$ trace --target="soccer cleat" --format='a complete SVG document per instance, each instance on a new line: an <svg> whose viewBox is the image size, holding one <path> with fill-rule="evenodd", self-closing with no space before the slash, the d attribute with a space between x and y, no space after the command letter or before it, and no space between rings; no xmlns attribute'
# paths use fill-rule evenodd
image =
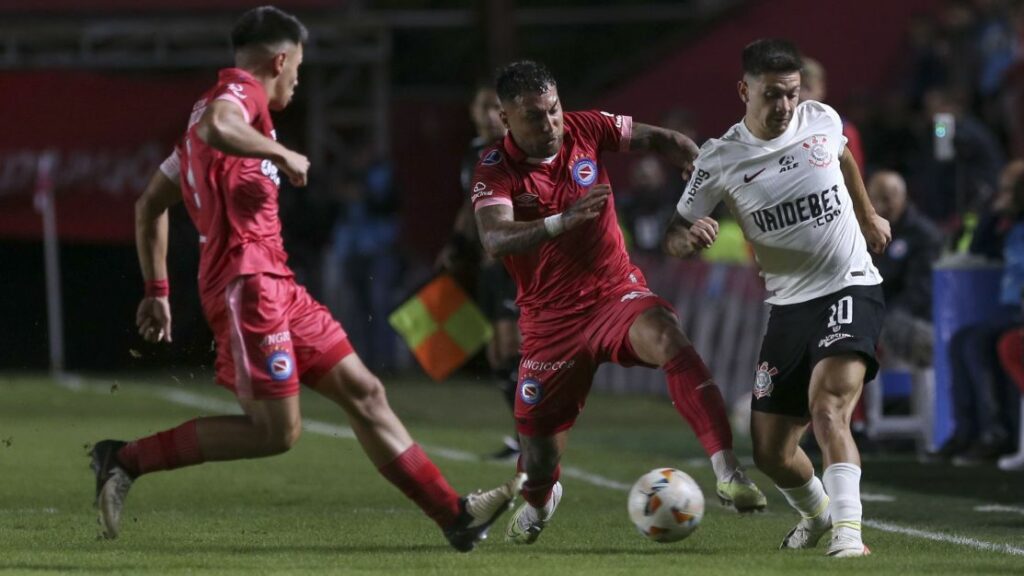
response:
<svg viewBox="0 0 1024 576"><path fill-rule="evenodd" d="M870 549L863 543L860 530L848 528L838 528L833 531L831 540L826 553L830 557L838 558L867 556L871 554Z"/></svg>
<svg viewBox="0 0 1024 576"><path fill-rule="evenodd" d="M488 456L488 459L502 461L514 461L520 455L520 449L519 442L514 438L510 436L503 437L503 445L501 449Z"/></svg>
<svg viewBox="0 0 1024 576"><path fill-rule="evenodd" d="M780 545L780 549L807 549L816 547L822 536L832 528L831 520L826 507L826 512L822 515L810 518L802 518L798 524L788 533Z"/></svg>
<svg viewBox="0 0 1024 576"><path fill-rule="evenodd" d="M1000 470L1011 472L1014 471L1024 471L1024 446L1018 453L1001 457L998 461L998 466Z"/></svg>
<svg viewBox="0 0 1024 576"><path fill-rule="evenodd" d="M562 487L559 481L553 485L550 498L541 511L525 502L516 512L510 521L506 531L506 540L521 544L530 544L534 543L553 516L562 496Z"/></svg>
<svg viewBox="0 0 1024 576"><path fill-rule="evenodd" d="M127 471L122 468L116 457L117 452L124 446L125 442L114 440L104 440L97 443L90 452L91 460L90 466L96 477L96 488L95 505L98 509L98 521L102 528L101 533L102 537L108 539L116 539L119 533L121 513L125 499L134 479Z"/></svg>
<svg viewBox="0 0 1024 576"><path fill-rule="evenodd" d="M755 484L738 468L729 480L724 482L718 482L716 491L722 506L732 506L737 512L744 513L762 511L766 508L767 500L765 496Z"/></svg>
<svg viewBox="0 0 1024 576"><path fill-rule="evenodd" d="M516 496L521 489L526 477L524 473L519 473L511 480L489 491L476 491L460 499L460 514L453 525L444 529L444 533L452 547L461 552L468 552L474 549L477 542L486 538L488 529L500 515L513 506Z"/></svg>

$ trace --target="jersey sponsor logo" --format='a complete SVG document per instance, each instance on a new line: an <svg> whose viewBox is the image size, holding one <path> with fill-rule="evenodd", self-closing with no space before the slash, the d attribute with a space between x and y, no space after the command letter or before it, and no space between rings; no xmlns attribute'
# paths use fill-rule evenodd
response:
<svg viewBox="0 0 1024 576"><path fill-rule="evenodd" d="M751 175L744 175L743 178L744 184L749 183L752 181L763 172L765 171L765 168L762 168L762 169L756 172Z"/></svg>
<svg viewBox="0 0 1024 576"><path fill-rule="evenodd" d="M235 83L231 83L226 86L232 93L236 97L240 99L246 99L248 96L244 93L244 89L242 85Z"/></svg>
<svg viewBox="0 0 1024 576"><path fill-rule="evenodd" d="M279 168L271 161L265 158L261 163L261 170L262 174L271 180L276 186L280 186Z"/></svg>
<svg viewBox="0 0 1024 576"><path fill-rule="evenodd" d="M841 213L838 184L823 191L805 196L794 201L786 201L767 209L756 210L750 215L754 223L762 232L778 231L792 225L813 220L815 228L829 223L836 219Z"/></svg>
<svg viewBox="0 0 1024 576"><path fill-rule="evenodd" d="M545 371L549 371L556 372L565 369L570 369L574 367L576 363L575 359L552 361L543 361L527 359L521 360L521 367L527 370L536 372Z"/></svg>
<svg viewBox="0 0 1024 576"><path fill-rule="evenodd" d="M272 379L276 381L283 381L288 379L292 376L294 369L294 362L291 355L286 351L278 351L269 356L267 360L268 371Z"/></svg>
<svg viewBox="0 0 1024 576"><path fill-rule="evenodd" d="M688 206L692 204L697 193L706 180L711 176L710 172L703 169L698 169L695 175L693 175L687 192L686 205Z"/></svg>
<svg viewBox="0 0 1024 576"><path fill-rule="evenodd" d="M482 166L490 166L498 164L502 161L503 157L500 151L496 149L492 149L492 150L482 157L480 161Z"/></svg>
<svg viewBox="0 0 1024 576"><path fill-rule="evenodd" d="M271 346L285 343L291 341L290 332L288 331L284 331L265 336L260 342L260 346L263 347Z"/></svg>
<svg viewBox="0 0 1024 576"><path fill-rule="evenodd" d="M586 158L575 161L571 169L572 176L576 183L581 186L590 186L597 180L598 174L598 169L596 164L592 159Z"/></svg>
<svg viewBox="0 0 1024 576"><path fill-rule="evenodd" d="M542 399L543 391L541 383L533 379L525 379L520 386L519 395L521 400L528 405L535 405Z"/></svg>
<svg viewBox="0 0 1024 576"><path fill-rule="evenodd" d="M764 398L770 396L774 387L772 377L778 374L778 369L769 365L768 362L762 362L757 368L755 376L755 382L753 390L754 397L758 399Z"/></svg>
<svg viewBox="0 0 1024 576"><path fill-rule="evenodd" d="M817 134L806 140L801 145L808 153L809 162L814 166L819 167L826 167L832 162L832 155L826 145L828 141L827 135Z"/></svg>
<svg viewBox="0 0 1024 576"><path fill-rule="evenodd" d="M821 339L818 344L818 348L827 348L836 342L842 340L853 337L853 334L843 333L835 333L827 336Z"/></svg>
<svg viewBox="0 0 1024 576"><path fill-rule="evenodd" d="M486 185L483 181L479 181L474 184L473 188L473 192L471 196L471 202L475 202L479 198L493 195L493 190L488 190Z"/></svg>
<svg viewBox="0 0 1024 576"><path fill-rule="evenodd" d="M525 207L529 207L536 206L539 201L539 195L532 193L527 192L517 195L514 199L514 203L519 206Z"/></svg>
<svg viewBox="0 0 1024 576"><path fill-rule="evenodd" d="M620 298L620 302L625 302L633 300L646 298L654 296L653 292L647 291L633 291L624 295Z"/></svg>
<svg viewBox="0 0 1024 576"><path fill-rule="evenodd" d="M783 173L796 168L801 164L796 161L795 157L791 155L783 155L779 160L780 168L778 173Z"/></svg>

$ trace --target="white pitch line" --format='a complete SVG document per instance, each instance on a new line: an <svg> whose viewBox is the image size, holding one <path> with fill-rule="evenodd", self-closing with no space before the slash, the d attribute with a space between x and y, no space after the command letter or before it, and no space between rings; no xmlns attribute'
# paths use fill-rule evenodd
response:
<svg viewBox="0 0 1024 576"><path fill-rule="evenodd" d="M1017 547L1006 544L997 544L957 535L934 532L901 526L887 522L871 520L864 520L862 524L882 531L935 541L956 544L984 551L1000 552L1017 556L1024 556L1024 548Z"/></svg>
<svg viewBox="0 0 1024 576"><path fill-rule="evenodd" d="M1024 507L1009 506L1003 505L982 505L974 507L974 511L980 512L1007 513L1012 513L1024 515Z"/></svg>
<svg viewBox="0 0 1024 576"><path fill-rule="evenodd" d="M956 544L982 550L1024 556L1024 549L1006 544L997 544L965 537L905 527L882 521L864 520L864 525L883 531L919 538ZM157 396L173 403L205 410L234 413L241 413L240 407L235 403L212 398L208 396L165 386L155 386ZM595 486L620 491L630 490L630 485L570 466L564 466L561 474ZM311 433L336 438L355 439L355 435L351 428L311 419L303 418L303 428ZM477 455L460 450L420 444L425 451L442 458L459 461L480 461ZM57 384L72 391L86 390L96 393L110 393L110 388L103 385L93 385L76 380ZM868 495L883 501L889 496L882 495ZM1001 512L1010 507L988 506ZM1024 513L1024 509L1013 508L1012 511Z"/></svg>

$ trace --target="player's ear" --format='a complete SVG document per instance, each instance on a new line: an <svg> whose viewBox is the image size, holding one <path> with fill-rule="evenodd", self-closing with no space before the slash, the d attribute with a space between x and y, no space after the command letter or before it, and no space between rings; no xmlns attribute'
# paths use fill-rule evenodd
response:
<svg viewBox="0 0 1024 576"><path fill-rule="evenodd" d="M744 78L737 82L737 88L738 94L740 98L743 103L748 103L749 99L749 86Z"/></svg>
<svg viewBox="0 0 1024 576"><path fill-rule="evenodd" d="M499 116L503 125L506 130L511 130L509 125L507 112L505 110L503 106L499 112Z"/></svg>
<svg viewBox="0 0 1024 576"><path fill-rule="evenodd" d="M285 62L287 58L287 52L279 52L273 57L272 64L274 75L276 76L281 74L284 68Z"/></svg>

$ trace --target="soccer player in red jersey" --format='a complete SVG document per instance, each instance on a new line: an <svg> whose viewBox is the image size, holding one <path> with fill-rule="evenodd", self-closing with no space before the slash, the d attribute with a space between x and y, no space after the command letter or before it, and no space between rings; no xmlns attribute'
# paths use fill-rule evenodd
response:
<svg viewBox="0 0 1024 576"><path fill-rule="evenodd" d="M640 270L630 262L617 221L608 177L600 160L603 151L654 151L687 174L698 151L693 141L676 132L635 122L630 117L598 112L562 112L555 80L542 64L523 60L501 70L496 85L508 134L503 141L483 152L473 179L473 201L481 241L488 254L502 258L517 285L517 302L521 311L522 350L515 412L521 447L520 466L528 475L522 492L526 502L514 515L505 534L510 540L532 544L551 518L561 496L559 462L571 428L582 409L598 365L603 362L664 368L674 405L692 427L713 464L720 498L741 511L763 509L765 497L743 472L732 450L732 437L720 389L682 330L670 304L650 291Z"/></svg>
<svg viewBox="0 0 1024 576"><path fill-rule="evenodd" d="M246 11L231 33L236 67L221 70L216 84L195 104L182 142L152 179L136 206L137 249L147 289L136 314L140 334L150 342L172 341L166 265L167 209L183 199L200 236L199 288L204 312L217 343L216 380L234 392L245 415L196 418L167 431L129 442L106 440L97 443L91 452L97 487L96 499L105 538L117 537L124 500L133 482L143 474L213 461L263 457L286 452L298 439L301 429L299 386L302 382L343 407L362 447L379 471L440 526L452 547L469 552L494 520L511 506L522 479L516 478L497 488L460 498L390 409L383 386L355 354L341 326L295 280L286 263L278 214L278 185L281 172L297 187L305 184L309 160L277 143L270 112L285 109L294 94L307 29L294 17L271 6Z"/></svg>

